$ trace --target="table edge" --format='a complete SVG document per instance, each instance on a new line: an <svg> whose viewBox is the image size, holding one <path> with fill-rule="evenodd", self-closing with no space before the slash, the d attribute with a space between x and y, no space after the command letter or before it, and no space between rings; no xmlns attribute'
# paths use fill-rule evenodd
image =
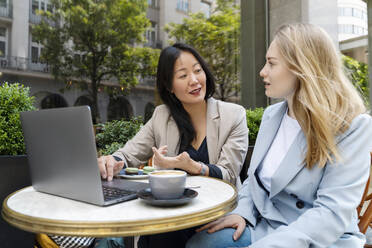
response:
<svg viewBox="0 0 372 248"><path fill-rule="evenodd" d="M19 213L11 209L7 205L7 200L15 194L32 186L26 187L16 191L6 197L3 203L1 214L5 221L14 226L23 230L38 233L54 234L54 235L103 237L112 236L132 236L154 234L168 232L198 226L215 220L233 210L237 205L237 191L234 185L219 179L212 178L218 180L230 185L234 190L234 194L226 201L214 207L195 213L179 216L163 218L159 218L150 220L141 220L122 222L118 221L114 222L101 221L97 222L65 221L61 220L52 220L44 218L33 217ZM156 224L152 223L156 220Z"/></svg>

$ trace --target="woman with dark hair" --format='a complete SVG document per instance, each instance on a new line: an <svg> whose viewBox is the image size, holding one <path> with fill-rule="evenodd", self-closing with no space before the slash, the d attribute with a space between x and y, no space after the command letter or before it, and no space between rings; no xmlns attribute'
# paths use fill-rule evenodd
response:
<svg viewBox="0 0 372 248"><path fill-rule="evenodd" d="M239 187L241 185L239 174L245 158L248 147L248 133L245 109L239 105L223 102L212 98L215 88L214 78L205 61L193 47L184 44L178 43L162 50L159 60L157 74L157 89L164 104L156 107L152 117L141 129L134 138L127 142L125 146L111 155L98 158L98 163L102 178L109 180L124 167L137 167L153 156L153 162L157 167L169 169L173 168L183 170L193 175L204 175L222 179ZM170 238L171 234L145 236L147 238L141 238L140 247L148 245L152 247L172 247L183 247L188 238L193 234L193 230L178 231L174 238Z"/></svg>

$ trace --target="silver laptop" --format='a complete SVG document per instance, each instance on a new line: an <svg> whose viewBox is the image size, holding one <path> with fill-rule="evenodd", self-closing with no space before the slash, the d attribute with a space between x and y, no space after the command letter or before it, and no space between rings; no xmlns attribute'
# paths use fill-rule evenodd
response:
<svg viewBox="0 0 372 248"><path fill-rule="evenodd" d="M81 106L79 107L73 107L24 112L21 113L21 121L30 169L32 185L38 191L103 206L112 204L137 198L136 192L149 187L148 183L135 182L128 180L115 178L111 181L101 180L97 162L97 154L90 110L89 106Z"/></svg>

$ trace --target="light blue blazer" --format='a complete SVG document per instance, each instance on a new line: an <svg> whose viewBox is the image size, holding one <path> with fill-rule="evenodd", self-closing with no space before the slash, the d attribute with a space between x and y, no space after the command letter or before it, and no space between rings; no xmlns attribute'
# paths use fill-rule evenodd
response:
<svg viewBox="0 0 372 248"><path fill-rule="evenodd" d="M361 199L369 173L370 165L370 148L372 144L372 118L366 114L358 116L353 120L349 129L343 134L337 137L337 142L343 161L336 164L327 164L323 169L316 166L310 170L305 167L303 162L307 146L305 137L302 131L298 134L271 180L271 191L269 195L260 185L256 176L257 169L262 162L277 132L287 108L287 102L282 102L271 106L265 110L248 172L248 177L239 192L238 207L231 213L242 215L250 224L251 238L253 243L250 248L288 248L317 247L347 248L362 247L365 241L364 235L358 229L356 208Z"/></svg>

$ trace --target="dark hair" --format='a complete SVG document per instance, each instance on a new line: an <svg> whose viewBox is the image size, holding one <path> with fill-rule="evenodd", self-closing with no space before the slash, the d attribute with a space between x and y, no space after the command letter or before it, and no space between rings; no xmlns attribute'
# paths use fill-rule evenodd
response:
<svg viewBox="0 0 372 248"><path fill-rule="evenodd" d="M158 92L163 102L167 105L170 110L171 114L175 121L180 132L181 143L180 148L180 152L185 151L196 135L195 130L191 122L191 118L184 108L182 104L176 96L171 92L172 90L174 71L174 66L176 61L182 52L189 52L197 59L206 75L206 88L205 101L214 94L215 88L215 80L207 64L198 52L192 47L188 45L180 43L177 43L172 46L169 46L163 49L160 55L157 70L157 78L156 83Z"/></svg>

